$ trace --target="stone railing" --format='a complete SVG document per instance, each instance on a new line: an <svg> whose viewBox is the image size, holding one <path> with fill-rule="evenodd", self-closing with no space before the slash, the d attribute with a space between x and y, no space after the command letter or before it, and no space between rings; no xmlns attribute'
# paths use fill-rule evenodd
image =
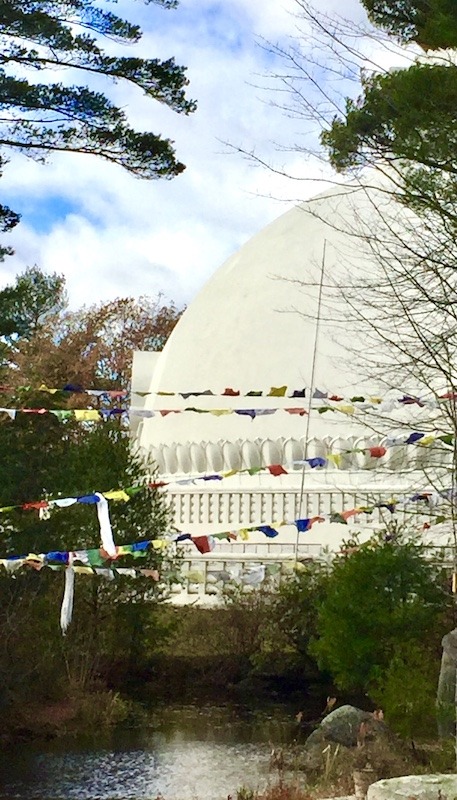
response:
<svg viewBox="0 0 457 800"><path fill-rule="evenodd" d="M236 588L243 593L247 594L262 587L271 590L276 589L282 581L291 576L304 562L314 560L324 560L327 556L320 543L309 543L296 547L290 544L286 548L276 545L250 545L243 543L233 552L225 552L220 548L204 556L192 557L186 551L181 564L181 582L173 585L170 599L173 604L186 604L197 602L201 605L211 605L221 602L224 591Z"/></svg>
<svg viewBox="0 0 457 800"><path fill-rule="evenodd" d="M167 493L174 512L174 525L181 530L190 525L208 526L208 532L224 530L226 526L237 527L265 524L321 515L325 515L362 506L372 506L379 501L385 501L393 496L400 498L402 494L398 486L394 488L388 485L384 488L378 487L372 491L350 488L346 490L326 488L318 488L301 493L299 488L260 487L228 489L228 487L211 484L194 484L190 486L171 486ZM351 525L367 524L367 520L373 525L379 525L391 515L383 509L375 509L373 513L366 517L358 517L351 521ZM416 506L413 511L418 512L417 523L422 524L429 519L426 508ZM411 507L399 507L397 509L397 519L402 522L411 512Z"/></svg>

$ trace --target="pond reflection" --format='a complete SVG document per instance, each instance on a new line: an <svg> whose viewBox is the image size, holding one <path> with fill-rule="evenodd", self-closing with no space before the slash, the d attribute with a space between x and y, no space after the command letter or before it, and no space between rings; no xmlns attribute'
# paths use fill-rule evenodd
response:
<svg viewBox="0 0 457 800"><path fill-rule="evenodd" d="M261 789L278 776L268 770L272 745L279 746L292 741L297 731L293 711L280 706L261 710L252 710L242 706L179 706L157 709L152 713L150 727L139 731L117 731L103 740L93 738L53 741L40 749L24 746L0 757L0 800L22 799L57 800L76 798L80 800L109 800L162 797L169 800L226 800L228 795L236 796L237 788Z"/></svg>

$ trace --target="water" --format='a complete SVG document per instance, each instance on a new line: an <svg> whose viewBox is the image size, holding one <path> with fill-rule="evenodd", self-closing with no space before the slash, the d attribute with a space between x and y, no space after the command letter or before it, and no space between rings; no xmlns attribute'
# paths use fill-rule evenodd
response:
<svg viewBox="0 0 457 800"><path fill-rule="evenodd" d="M152 715L151 726L142 731L117 731L108 737L55 741L39 748L27 746L17 747L14 752L0 755L0 800L73 800L129 800L161 797L169 800L224 800L242 787L261 789L278 777L269 767L271 749L291 742L297 731L293 711L279 706L265 710L251 710L245 707L225 705L221 706L176 706L158 710Z"/></svg>

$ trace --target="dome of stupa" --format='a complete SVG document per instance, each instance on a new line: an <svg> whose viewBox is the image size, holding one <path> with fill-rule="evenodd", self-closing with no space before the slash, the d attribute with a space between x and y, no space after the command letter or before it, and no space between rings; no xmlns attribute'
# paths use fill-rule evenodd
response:
<svg viewBox="0 0 457 800"><path fill-rule="evenodd" d="M151 355L150 373L143 374L144 412L155 412L153 417L142 419L136 437L141 448L154 458L162 475L184 475L288 463L303 459L306 445L306 455L320 457L346 449L359 450L379 443L379 437L367 430L358 418L343 414L301 415L284 409L306 409L310 391L346 397L367 393L380 394L386 387L367 383L362 366L364 341L356 342L338 286L351 273L366 275L375 268L372 253L361 235L361 221L372 231L379 208L384 219L393 205L389 193L382 188L368 188L355 184L331 188L315 198L289 210L248 241L217 270L183 314L162 353ZM380 464L366 452L345 456L338 471L375 469ZM388 453L383 461L384 468L399 469L418 454L398 449ZM255 416L227 413L236 409L264 411ZM276 390L285 386L285 396L278 398ZM221 414L197 413L210 409ZM159 413L171 410L185 413ZM305 397L298 396L305 389Z"/></svg>

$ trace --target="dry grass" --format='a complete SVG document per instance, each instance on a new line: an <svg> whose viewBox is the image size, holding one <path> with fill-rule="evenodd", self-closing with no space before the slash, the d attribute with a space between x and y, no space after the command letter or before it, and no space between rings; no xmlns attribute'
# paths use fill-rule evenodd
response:
<svg viewBox="0 0 457 800"><path fill-rule="evenodd" d="M300 769L300 748L286 750L284 754L284 768L277 771L277 779L263 793L242 788L238 791L236 800L320 800L324 798L346 797L354 794L353 772L370 766L374 772L373 781L407 775L440 772L455 772L455 755L453 742L435 743L419 747L399 741L393 743L381 740L369 743L362 748L347 748L335 745L325 749L322 758L321 770L308 773Z"/></svg>

